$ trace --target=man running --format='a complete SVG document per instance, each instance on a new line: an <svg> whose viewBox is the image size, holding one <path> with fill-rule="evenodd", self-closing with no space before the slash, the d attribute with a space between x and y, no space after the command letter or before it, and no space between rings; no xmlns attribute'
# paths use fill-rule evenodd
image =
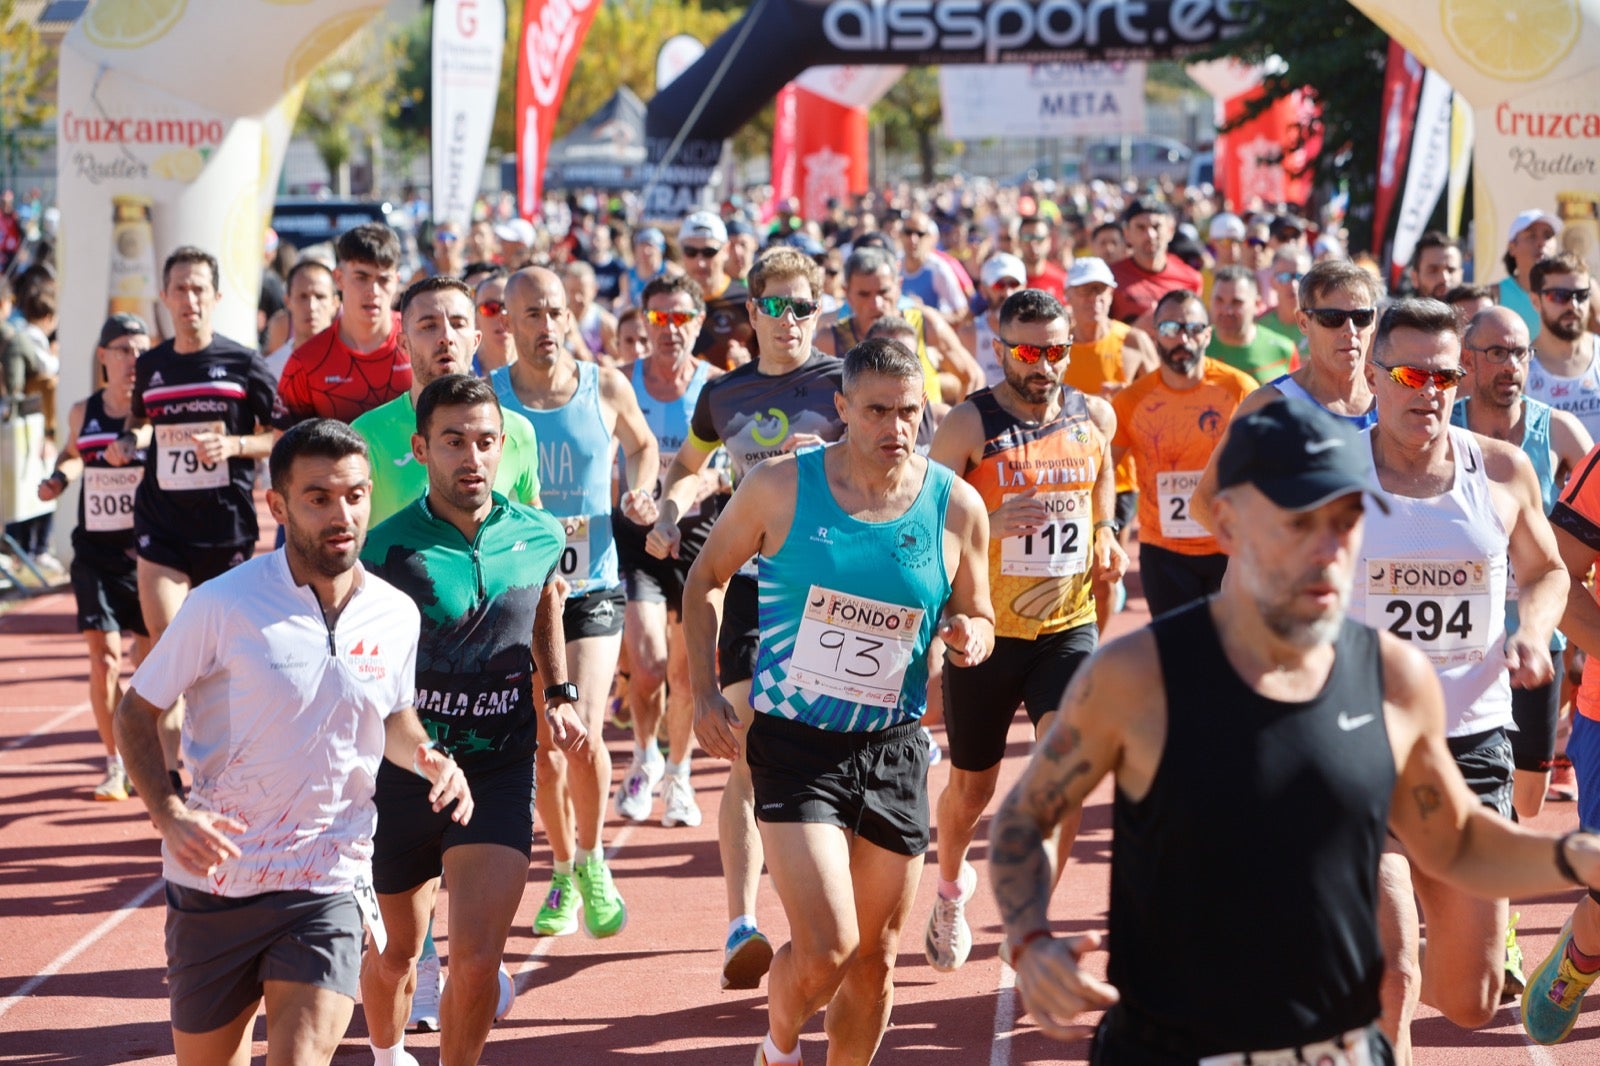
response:
<svg viewBox="0 0 1600 1066"><path fill-rule="evenodd" d="M1445 697L1445 736L1451 756L1479 802L1507 818L1512 815L1513 756L1505 728L1512 723L1511 688L1540 686L1552 678L1550 643L1564 603L1566 582L1533 469L1519 447L1449 426L1449 412L1463 373L1453 311L1436 300L1409 298L1390 303L1379 322L1366 372L1379 416L1362 440L1373 477L1390 496L1390 512L1368 517L1349 605L1351 617L1416 645L1438 673ZM1410 1021L1420 996L1459 1026L1483 1026L1498 1008L1505 979L1508 907L1505 898L1473 896L1406 852L1383 856L1379 911L1386 965L1383 1023L1401 1061L1410 1061ZM1507 564L1514 568L1518 590L1518 628L1506 634ZM1428 929L1426 952L1419 946L1418 903Z"/></svg>
<svg viewBox="0 0 1600 1066"><path fill-rule="evenodd" d="M459 767L431 744L413 709L418 610L403 594L361 568L359 558L366 529L369 477L363 441L344 424L316 419L293 428L272 450L269 507L289 532L285 549L251 561L194 590L135 675L116 713L116 731L127 769L163 839L169 996L177 1061L204 1065L247 1061L258 1004L265 998L271 1061L330 1062L348 1025L356 997L364 920L381 948L384 929L371 905L374 780L384 771L423 778L415 785L425 816L468 826L474 801ZM172 788L162 764L155 720L187 692L185 731L195 779L186 804Z"/></svg>
<svg viewBox="0 0 1600 1066"><path fill-rule="evenodd" d="M1457 239L1438 231L1427 231L1418 240L1409 269L1411 281L1418 295L1440 300L1453 288L1461 284L1464 277L1463 260L1460 243Z"/></svg>
<svg viewBox="0 0 1600 1066"><path fill-rule="evenodd" d="M598 301L598 281L593 267L581 260L574 260L563 267L561 275L566 294L573 327L581 338L589 360L608 366L616 366L616 336L617 324L615 316Z"/></svg>
<svg viewBox="0 0 1600 1066"><path fill-rule="evenodd" d="M106 775L92 793L95 800L116 801L128 798L131 784L116 745L111 718L123 694L122 675L125 645L132 660L147 634L139 606L133 514L135 494L145 472L142 465L113 466L104 456L109 445L121 434L130 415L136 362L151 347L147 329L141 318L119 313L104 321L95 353L101 387L69 410L68 435L51 475L37 486L40 500L54 500L80 475L84 485L78 501L78 520L72 534L73 557L70 571L77 612L77 624L88 646L91 709L106 756Z"/></svg>
<svg viewBox="0 0 1600 1066"><path fill-rule="evenodd" d="M286 305L290 326L290 337L264 359L277 380L281 380L284 369L294 352L332 324L339 310L340 303L333 272L324 261L313 258L302 258L290 269L285 282Z"/></svg>
<svg viewBox="0 0 1600 1066"><path fill-rule="evenodd" d="M1027 271L1021 259L1007 253L995 253L985 262L979 272L979 290L985 301L984 311L970 317L960 330L961 343L969 350L982 372L984 379L980 387L994 387L1005 380L1001 362L996 360L992 342L996 334L999 309L1009 295L1027 286Z"/></svg>
<svg viewBox="0 0 1600 1066"><path fill-rule="evenodd" d="M1561 221L1555 215L1536 209L1529 209L1518 214L1509 227L1506 250L1501 259L1508 275L1499 282L1497 302L1519 314L1527 324L1531 338L1537 343L1542 334L1542 315L1530 296L1538 287L1531 281L1531 269L1541 260L1554 256L1558 252L1557 240L1563 229Z"/></svg>
<svg viewBox="0 0 1600 1066"><path fill-rule="evenodd" d="M706 308L706 322L697 341L696 356L723 370L749 362L752 355L750 348L754 336L747 304L750 294L745 282L727 274L728 236L722 219L710 211L699 211L684 220L678 235L687 275L700 284Z"/></svg>
<svg viewBox="0 0 1600 1066"><path fill-rule="evenodd" d="M1053 239L1049 219L1034 216L1021 219L1017 230L1016 253L1023 263L1027 273L1025 286L1045 291L1062 301L1066 283L1066 271L1050 257Z"/></svg>
<svg viewBox="0 0 1600 1066"><path fill-rule="evenodd" d="M939 229L927 213L919 210L911 213L902 224L900 235L903 253L901 268L901 289L921 302L924 306L933 308L951 323L963 323L969 316L968 300L955 273L955 268L938 254Z"/></svg>
<svg viewBox="0 0 1600 1066"><path fill-rule="evenodd" d="M1260 297L1255 273L1239 264L1219 268L1215 273L1210 309L1214 325L1214 335L1206 351L1208 357L1245 372L1261 383L1267 383L1292 371L1297 361L1296 345L1278 333L1258 327L1255 316Z"/></svg>
<svg viewBox="0 0 1600 1066"><path fill-rule="evenodd" d="M1588 330L1592 278L1585 262L1570 251L1539 260L1529 271L1535 309L1543 328L1532 332L1535 359L1529 370L1527 388L1529 395L1577 416L1593 437L1600 434L1600 336Z"/></svg>
<svg viewBox="0 0 1600 1066"><path fill-rule="evenodd" d="M1300 299L1299 294L1301 282L1313 265L1311 254L1298 245L1286 245L1275 252L1271 263L1270 286L1274 299L1272 308L1257 319L1257 324L1260 328L1277 334L1290 342L1302 356L1308 351L1308 337L1299 324ZM1256 278L1255 271L1250 271L1251 278Z"/></svg>
<svg viewBox="0 0 1600 1066"><path fill-rule="evenodd" d="M1218 590L1227 561L1214 538L1190 511L1192 494L1234 411L1257 384L1249 375L1203 356L1212 331L1203 305L1195 292L1179 289L1160 298L1153 310L1160 367L1121 390L1112 400L1117 419L1113 444L1115 461L1134 455L1139 484L1140 574L1151 615L1155 617Z"/></svg>
<svg viewBox="0 0 1600 1066"><path fill-rule="evenodd" d="M1219 462L1218 537L1233 563L1220 593L1106 646L1076 675L1053 727L997 815L991 835L991 876L1022 1001L1047 1034L1064 1040L1088 1035L1073 1016L1105 1008L1090 1062L1299 1062L1349 1065L1392 1061L1377 1021L1384 964L1377 927L1378 865L1387 826L1435 877L1486 896L1551 892L1574 880L1600 885L1600 841L1588 833L1561 838L1528 832L1488 813L1461 779L1444 740L1441 687L1426 658L1406 642L1358 624L1345 614L1362 535L1364 492L1377 494L1357 431L1305 402L1281 399L1237 421ZM1082 955L1100 946L1099 935L1055 939L1047 917L1053 862L1045 843L1061 818L1072 816L1108 774L1114 776L1109 979L1100 981L1079 969ZM1202 928L1228 928L1246 961L1220 982L1211 959L1171 950Z"/></svg>
<svg viewBox="0 0 1600 1066"><path fill-rule="evenodd" d="M471 785L477 813L469 825L430 812L427 792L409 775L386 767L377 776L373 882L389 942L367 955L361 970L362 1003L376 1066L414 1066L403 1045L416 971L442 872L449 880L450 975L440 1001L441 1063L447 1066L477 1064L496 1011L502 954L524 888L531 849L535 751L539 732L532 666L543 684L545 723L554 742L575 753L587 745L585 728L573 711L580 692L567 679L561 628L562 597L554 574L566 542L560 524L545 512L518 505L491 490L505 439L495 390L481 379L455 373L431 381L418 398L414 455L429 477L426 493L373 531L361 558L424 609L415 676L418 711L433 743L458 760Z"/></svg>
<svg viewBox="0 0 1600 1066"><path fill-rule="evenodd" d="M625 463L620 508L624 520L644 527L654 523L657 507L653 497L659 471L659 452L627 380L616 370L579 360L562 344L571 323L562 279L547 269L532 267L512 275L507 287L507 310L519 357L515 365L495 371L490 379L503 407L521 414L534 425L542 451L543 505L564 526L565 542L557 572L570 588L562 615L567 671L582 693L573 710L592 736L600 736L622 640L624 604L613 531L612 476L619 445ZM537 764L538 809L552 843L554 878L533 927L538 935L563 935L576 931L581 898L585 931L594 938L614 936L627 924L627 909L612 880L601 837L610 794L612 766L607 746L596 742L569 757L557 750L542 733Z"/></svg>
<svg viewBox="0 0 1600 1066"><path fill-rule="evenodd" d="M821 267L797 250L779 246L762 255L750 272L751 312L759 350L757 360L706 383L693 413L687 443L680 448L666 475L657 523L647 538L646 549L657 558L678 557L683 542L679 522L701 496L701 473L719 445L727 449L734 484L763 460L840 438L843 428L835 399L841 384L842 361L813 351L812 340L820 312ZM773 957L770 942L758 929L755 914L756 896L764 855L755 824L749 770L742 757L735 759L719 808L719 847L728 897L729 923L721 985L726 989L757 988ZM691 670L715 668L720 698L736 708L743 722L751 720L751 686L760 631L755 567L749 565L731 579L723 604L715 650L696 663L697 648L690 646Z"/></svg>
<svg viewBox="0 0 1600 1066"><path fill-rule="evenodd" d="M1015 707L1024 705L1038 737L1044 735L1071 677L1098 645L1092 582L1120 580L1127 561L1115 532L1115 476L1109 453L1116 420L1108 401L1062 385L1061 378L1073 337L1072 320L1063 305L1042 291L1030 289L1013 294L1000 308L1000 332L994 343L1007 377L1001 385L980 391L950 411L935 438L930 456L976 487L989 514L988 581L995 601L995 641L992 655L980 665L946 667L943 674L945 721L949 742L950 778L937 803L939 886L924 938L925 955L936 970L951 971L967 961L973 938L963 911L979 880L965 859L978 824L994 793ZM1069 848L1077 828L1075 822L1060 831Z"/></svg>
<svg viewBox="0 0 1600 1066"><path fill-rule="evenodd" d="M473 356L473 373L477 376L487 376L495 370L516 362L517 355L506 312L505 292L508 275L503 268L497 267L473 286L476 326L480 334L480 342Z"/></svg>
<svg viewBox="0 0 1600 1066"><path fill-rule="evenodd" d="M918 724L925 705L928 645L938 631L954 666L976 666L991 652L994 622L988 594L986 514L977 492L941 465L916 455L913 447L926 398L920 367L911 352L896 342L873 339L851 349L837 411L849 431L844 442L765 462L744 479L691 570L684 597L698 737L708 756L748 760L769 868L791 928L791 939L774 958L768 998L769 1029L755 1060L759 1066L800 1063L799 1034L812 1014L826 1006L830 1061L870 1062L888 1024L899 933L914 894L929 837L926 783L928 751ZM718 690L711 669L720 602L736 570L757 559L762 607L751 720L743 717Z"/></svg>
<svg viewBox="0 0 1600 1066"><path fill-rule="evenodd" d="M1110 267L1117 284L1111 315L1118 320L1142 327L1161 296L1178 289L1199 293L1203 282L1200 273L1167 252L1176 229L1171 206L1164 201L1146 198L1133 200L1122 212L1122 221L1130 254Z"/></svg>

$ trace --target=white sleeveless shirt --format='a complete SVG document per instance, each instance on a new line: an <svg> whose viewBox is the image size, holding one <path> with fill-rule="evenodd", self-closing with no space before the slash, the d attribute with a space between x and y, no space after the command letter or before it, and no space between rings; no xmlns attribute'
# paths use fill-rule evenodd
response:
<svg viewBox="0 0 1600 1066"><path fill-rule="evenodd" d="M1574 377L1557 376L1544 369L1536 355L1531 359L1524 388L1525 395L1543 402L1558 410L1569 412L1580 420L1593 438L1600 433L1600 336L1589 334L1590 360L1583 373Z"/></svg>
<svg viewBox="0 0 1600 1066"><path fill-rule="evenodd" d="M1492 503L1482 452L1472 433L1449 426L1455 469L1450 490L1427 500L1386 493L1390 514L1370 508L1348 611L1354 619L1412 642L1434 665L1444 690L1448 738L1481 734L1511 723L1511 690L1503 653L1509 537ZM1368 429L1366 456L1373 481L1378 480Z"/></svg>
<svg viewBox="0 0 1600 1066"><path fill-rule="evenodd" d="M974 358L984 374L986 387L994 387L1005 379L1003 370L991 342L997 335L990 323L988 313L978 315L974 320L975 342Z"/></svg>

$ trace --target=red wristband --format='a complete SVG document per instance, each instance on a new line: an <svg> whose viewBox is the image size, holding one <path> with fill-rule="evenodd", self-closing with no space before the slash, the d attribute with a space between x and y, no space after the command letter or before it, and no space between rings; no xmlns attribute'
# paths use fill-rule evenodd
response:
<svg viewBox="0 0 1600 1066"><path fill-rule="evenodd" d="M1011 956L1009 964L1013 970L1018 969L1023 955L1028 947L1037 940L1043 938L1052 938L1053 934L1049 928L1038 928L1024 935L1021 940L1013 943L1010 952Z"/></svg>

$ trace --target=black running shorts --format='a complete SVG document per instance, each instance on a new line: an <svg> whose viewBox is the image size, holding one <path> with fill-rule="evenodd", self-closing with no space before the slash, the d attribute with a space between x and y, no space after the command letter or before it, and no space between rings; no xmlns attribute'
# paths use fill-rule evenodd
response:
<svg viewBox="0 0 1600 1066"><path fill-rule="evenodd" d="M959 667L947 661L944 668L945 721L951 765L968 772L983 772L998 764L1004 756L1008 732L1018 704L1024 705L1035 727L1045 714L1057 710L1069 682L1098 646L1098 628L1091 622L1033 639L997 637L990 657L975 667Z"/></svg>
<svg viewBox="0 0 1600 1066"><path fill-rule="evenodd" d="M426 779L385 760L379 769L375 797L379 820L374 837L373 884L379 894L400 894L443 874L443 852L460 844L501 844L530 857L533 831L532 797L534 793L533 759L467 777L474 801L474 813L466 826L451 820L453 805L434 813L427 799L431 786Z"/></svg>

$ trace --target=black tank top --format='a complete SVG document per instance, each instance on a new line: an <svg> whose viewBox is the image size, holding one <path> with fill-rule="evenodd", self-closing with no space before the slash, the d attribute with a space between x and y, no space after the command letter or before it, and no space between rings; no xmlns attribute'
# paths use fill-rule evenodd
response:
<svg viewBox="0 0 1600 1066"><path fill-rule="evenodd" d="M85 400L83 421L77 440L77 447L85 468L83 489L79 494L77 524L71 537L76 554L92 554L93 562L122 558L130 562L135 540L132 524L132 510L136 488L142 477L144 456L140 451L137 462L115 468L104 459L105 449L124 432L127 416L112 416L106 412L103 390L97 390Z"/></svg>
<svg viewBox="0 0 1600 1066"><path fill-rule="evenodd" d="M1114 801L1109 974L1131 1016L1161 1028L1164 1040L1190 1048L1195 1056L1286 1047L1321 1040L1373 1022L1380 1013L1379 986L1384 966L1376 928L1377 876L1396 773L1383 713L1383 681L1377 633L1347 619L1337 640L1335 663L1320 695L1302 704L1267 700L1245 684L1228 664L1206 600L1152 622L1167 698L1167 733L1162 757L1147 797L1135 804L1118 789Z"/></svg>

